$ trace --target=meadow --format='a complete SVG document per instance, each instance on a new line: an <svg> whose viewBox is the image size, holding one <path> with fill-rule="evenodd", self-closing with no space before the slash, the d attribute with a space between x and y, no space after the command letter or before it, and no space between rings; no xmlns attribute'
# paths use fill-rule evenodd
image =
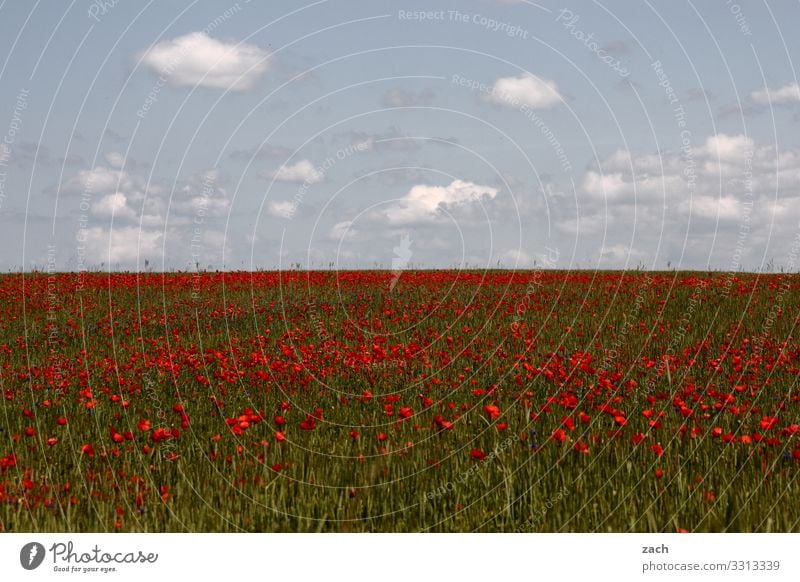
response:
<svg viewBox="0 0 800 582"><path fill-rule="evenodd" d="M696 272L537 271L404 271L393 286L391 272L26 273L0 276L0 530L7 532L128 531L263 532L621 532L800 532L800 399L796 387L800 355L797 334L800 279L797 275Z"/></svg>

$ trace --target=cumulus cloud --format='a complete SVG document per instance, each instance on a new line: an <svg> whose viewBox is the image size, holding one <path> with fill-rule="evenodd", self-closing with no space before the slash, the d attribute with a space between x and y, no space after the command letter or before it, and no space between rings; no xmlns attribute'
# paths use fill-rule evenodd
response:
<svg viewBox="0 0 800 582"><path fill-rule="evenodd" d="M103 197L91 207L92 214L98 216L134 218L136 214L134 210L127 205L127 198L121 191L116 193L107 195Z"/></svg>
<svg viewBox="0 0 800 582"><path fill-rule="evenodd" d="M456 179L447 186L416 185L402 198L391 206L384 214L387 221L393 225L405 225L423 222L431 222L440 220L444 217L442 210L450 210L456 207L479 202L483 199L494 199L500 191L496 188L476 184L472 182Z"/></svg>
<svg viewBox="0 0 800 582"><path fill-rule="evenodd" d="M87 229L84 234L88 260L98 263L126 263L141 264L147 259L151 260L161 255L161 249L162 233L158 231L150 231L133 226L119 227L111 229L96 226Z"/></svg>
<svg viewBox="0 0 800 582"><path fill-rule="evenodd" d="M797 83L790 83L776 89L764 88L756 90L750 93L749 98L754 104L762 106L777 105L785 105L800 102L800 85Z"/></svg>
<svg viewBox="0 0 800 582"><path fill-rule="evenodd" d="M323 173L317 169L311 161L304 159L294 164L287 165L283 165L271 173L270 176L277 181L295 183L304 183L313 184L321 182L323 178Z"/></svg>
<svg viewBox="0 0 800 582"><path fill-rule="evenodd" d="M221 237L213 221L222 221L230 211L230 198L220 184L221 178L217 170L211 170L180 179L174 185L172 180L148 180L148 175L120 170L124 160L114 152L104 157L106 162L90 170L84 170L67 180L63 187L65 194L80 195L81 204L88 204L88 213L91 219L78 234L86 249L86 260L95 264L102 262L132 266L142 262L145 258L155 261L163 255L163 243L172 243L165 252L172 263L185 266L190 258L206 261L210 256L219 257L221 253L215 242ZM139 167L134 159L124 166Z"/></svg>
<svg viewBox="0 0 800 582"><path fill-rule="evenodd" d="M800 203L800 150L787 150L757 143L748 136L719 133L706 138L692 148L654 153L646 153L618 150L586 171L579 185L576 200L556 199L551 207L557 231L574 239L592 261L605 266L652 260L680 260L694 267L711 264L733 270L758 267L764 256L780 258L784 249L767 245L793 237L797 229L795 214L788 210Z"/></svg>
<svg viewBox="0 0 800 582"><path fill-rule="evenodd" d="M271 201L267 206L268 213L279 218L291 218L295 212L297 206L295 202L286 200L281 201Z"/></svg>
<svg viewBox="0 0 800 582"><path fill-rule="evenodd" d="M260 47L245 43L225 42L209 37L205 32L194 32L174 39L159 42L139 54L142 63L173 86L180 87L192 87L199 86L217 89L245 91L253 87L257 79L267 71L269 53Z"/></svg>
<svg viewBox="0 0 800 582"><path fill-rule="evenodd" d="M541 78L530 73L524 73L518 76L504 77L496 79L492 91L487 95L483 96L484 101L501 106L516 108L523 106L533 109L544 109L552 107L564 100L557 85L554 81Z"/></svg>

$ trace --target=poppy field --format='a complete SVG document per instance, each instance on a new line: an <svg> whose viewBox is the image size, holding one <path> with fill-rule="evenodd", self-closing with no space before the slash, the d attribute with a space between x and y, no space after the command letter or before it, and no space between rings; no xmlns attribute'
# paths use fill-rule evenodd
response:
<svg viewBox="0 0 800 582"><path fill-rule="evenodd" d="M13 274L0 277L0 530L5 531L240 532L607 532L800 532L800 396L797 391L800 351L797 335L800 276L693 272L538 271L405 271L399 279L388 271Z"/></svg>

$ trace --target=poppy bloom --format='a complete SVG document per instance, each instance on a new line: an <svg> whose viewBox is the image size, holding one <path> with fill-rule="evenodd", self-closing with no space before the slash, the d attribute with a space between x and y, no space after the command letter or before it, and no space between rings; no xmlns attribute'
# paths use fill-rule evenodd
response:
<svg viewBox="0 0 800 582"><path fill-rule="evenodd" d="M470 458L474 460L481 461L486 457L486 455L482 450L478 449L472 449L470 453Z"/></svg>
<svg viewBox="0 0 800 582"><path fill-rule="evenodd" d="M766 416L761 419L760 424L761 429L766 431L776 426L779 420L778 417L772 416Z"/></svg>
<svg viewBox="0 0 800 582"><path fill-rule="evenodd" d="M562 444L567 438L566 432L563 429L559 428L553 431L551 437L554 440Z"/></svg>
<svg viewBox="0 0 800 582"><path fill-rule="evenodd" d="M495 405L487 405L482 408L487 415L489 419L493 420L499 417L501 414L499 407Z"/></svg>
<svg viewBox="0 0 800 582"><path fill-rule="evenodd" d="M299 425L302 430L314 430L316 427L316 421L312 415L307 414L305 420L301 421Z"/></svg>

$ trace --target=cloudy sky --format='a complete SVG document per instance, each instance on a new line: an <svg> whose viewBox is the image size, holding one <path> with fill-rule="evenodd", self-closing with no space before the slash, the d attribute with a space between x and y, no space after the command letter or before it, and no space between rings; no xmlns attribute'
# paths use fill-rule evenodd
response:
<svg viewBox="0 0 800 582"><path fill-rule="evenodd" d="M133 2L125 0L13 0L0 6L0 269L145 269L239 269L303 267L494 267L754 269L797 269L800 228L800 92L794 58L800 53L798 2L669 1L536 3L523 0L394 1L382 0Z"/></svg>

